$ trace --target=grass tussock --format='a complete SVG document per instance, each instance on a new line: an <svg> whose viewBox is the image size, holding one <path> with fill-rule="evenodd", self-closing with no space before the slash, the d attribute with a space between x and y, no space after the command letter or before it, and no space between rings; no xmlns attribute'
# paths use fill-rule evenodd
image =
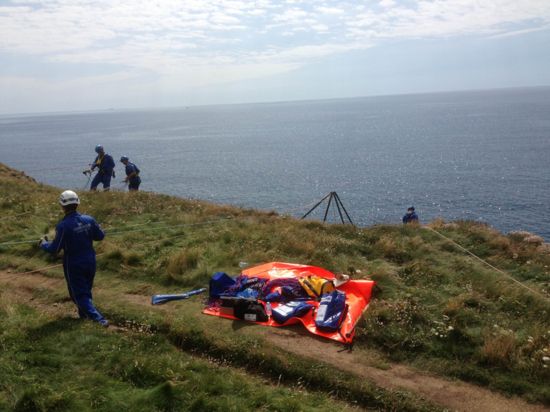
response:
<svg viewBox="0 0 550 412"><path fill-rule="evenodd" d="M489 334L484 340L483 346L481 349L481 357L490 365L494 365L504 367L506 367L511 364L516 352L516 339L513 333L500 333L496 334Z"/></svg>
<svg viewBox="0 0 550 412"><path fill-rule="evenodd" d="M166 265L166 270L169 274L177 276L183 275L190 270L195 269L198 265L200 257L200 252L194 248L189 250L183 250L174 254L170 256Z"/></svg>

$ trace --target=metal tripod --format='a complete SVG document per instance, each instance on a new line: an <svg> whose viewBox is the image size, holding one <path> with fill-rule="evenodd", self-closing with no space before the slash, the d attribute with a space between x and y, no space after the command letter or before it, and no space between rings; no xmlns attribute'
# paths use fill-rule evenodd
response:
<svg viewBox="0 0 550 412"><path fill-rule="evenodd" d="M304 219L318 207L327 199L328 199L327 207L326 208L323 219L323 222L326 222L328 213L333 200L335 204L342 223L342 225L346 223L343 216L342 211L343 211L347 219L351 225L355 226L351 219L340 198L336 192L330 192L317 203L305 214L300 219Z"/></svg>

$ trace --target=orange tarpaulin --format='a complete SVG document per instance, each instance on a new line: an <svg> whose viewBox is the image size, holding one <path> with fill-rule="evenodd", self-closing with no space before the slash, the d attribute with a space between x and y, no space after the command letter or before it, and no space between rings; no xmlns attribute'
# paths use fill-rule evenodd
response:
<svg viewBox="0 0 550 412"><path fill-rule="evenodd" d="M344 343L349 343L353 340L356 324L368 306L374 281L366 280L351 280L336 288L346 293L346 302L348 306L346 317L342 323L339 332L327 332L319 330L315 327L314 311L310 311L301 318L292 318L283 324L279 324L271 318L266 322L254 322L259 324L276 327L294 324L301 322L311 333L330 339ZM331 272L319 267L281 262L272 262L244 270L241 274L250 277L256 277L271 280L279 278L298 278L310 276L318 276L326 279L335 280L335 275ZM219 307L207 307L202 313L232 319L238 319L232 315L232 308ZM282 303L272 302L271 306L275 308ZM317 307L319 302L313 301L308 302Z"/></svg>

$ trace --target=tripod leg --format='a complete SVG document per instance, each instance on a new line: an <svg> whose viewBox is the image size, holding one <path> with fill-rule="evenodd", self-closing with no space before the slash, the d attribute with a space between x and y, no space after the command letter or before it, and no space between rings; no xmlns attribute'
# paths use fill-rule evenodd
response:
<svg viewBox="0 0 550 412"><path fill-rule="evenodd" d="M341 201L341 200L337 194L335 194L338 200L339 200L343 210L349 221L353 226L355 226L346 209Z"/></svg>
<svg viewBox="0 0 550 412"><path fill-rule="evenodd" d="M331 192L324 197L316 204L305 214L300 218L303 219L309 215L312 212L326 199L333 194Z"/></svg>
<svg viewBox="0 0 550 412"><path fill-rule="evenodd" d="M342 224L344 224L345 223L343 217L340 206L341 201L340 201L338 197L335 198L335 203L337 207L338 213L340 217ZM342 206L343 208L343 205Z"/></svg>
<svg viewBox="0 0 550 412"><path fill-rule="evenodd" d="M332 200L334 196L334 192L331 192L330 195L326 210L324 215L323 222L327 222L326 221L328 213L331 203Z"/></svg>

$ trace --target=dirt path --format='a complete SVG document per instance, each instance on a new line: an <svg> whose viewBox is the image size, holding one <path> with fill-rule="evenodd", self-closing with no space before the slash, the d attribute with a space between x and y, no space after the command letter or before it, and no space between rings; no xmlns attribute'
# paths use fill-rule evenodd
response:
<svg viewBox="0 0 550 412"><path fill-rule="evenodd" d="M543 406L530 404L518 397L508 398L496 392L461 381L447 379L439 376L431 375L401 364L391 364L388 369L382 369L371 366L365 365L360 351L348 352L338 352L341 348L332 344L290 333L279 329L269 340L273 343L293 353L306 357L322 351L324 360L340 369L369 380L381 387L387 389L397 389L401 388L415 393L432 402L455 411L476 411L493 412L516 411L549 411L550 409ZM307 339L307 343L300 340Z"/></svg>
<svg viewBox="0 0 550 412"><path fill-rule="evenodd" d="M474 411L495 412L520 411L525 412L550 411L550 408L531 404L519 398L509 398L481 387L455 380L451 380L428 374L400 364L390 364L387 369L376 368L365 364L364 356L359 349L352 352L340 352L341 346L292 330L280 328L261 328L260 332L265 339L284 350L309 358L316 353L322 352L324 360L335 367L371 381L382 388L391 389L404 389L415 393L430 401L454 411ZM29 304L54 315L66 315L75 311L71 302L63 302L53 305L45 305L35 298L33 292L41 288L51 290L65 288L64 279L49 278L39 274L18 275L0 271L0 287L10 286L12 294L16 295ZM127 294L122 296L128 303L150 307L150 297ZM159 307L158 310L169 310L169 307Z"/></svg>

